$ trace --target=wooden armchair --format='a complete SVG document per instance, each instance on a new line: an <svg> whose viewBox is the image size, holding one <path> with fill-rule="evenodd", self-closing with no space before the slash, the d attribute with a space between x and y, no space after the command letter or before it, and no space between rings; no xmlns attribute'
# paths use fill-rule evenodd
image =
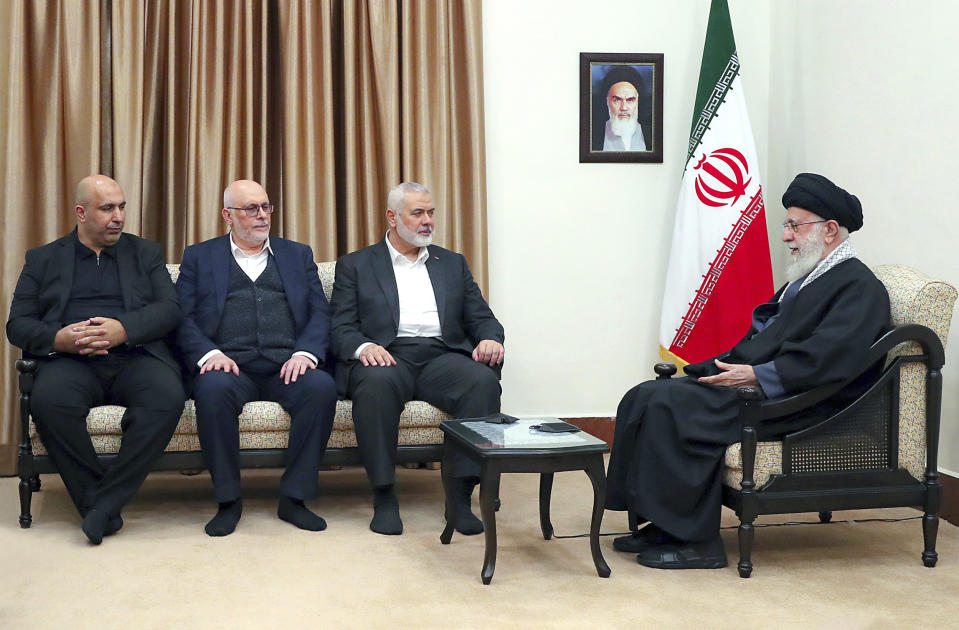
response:
<svg viewBox="0 0 959 630"><path fill-rule="evenodd" d="M845 384L821 388L777 399L765 400L757 388L741 388L742 441L727 448L722 502L740 517L738 574L745 579L751 575L754 522L759 514L818 512L821 522L829 522L833 510L903 507L916 507L923 510L922 526L924 546L921 556L925 567L935 567L938 556L935 550L941 485L938 480L937 459L945 343L957 290L946 283L932 280L906 266L888 265L873 270L889 291L893 329L873 344L861 371L886 356L886 366L876 383L848 407L815 426L785 436L780 442L757 442L756 427L765 420L796 414L837 393ZM663 378L676 371L671 364L658 364L655 371Z"/></svg>

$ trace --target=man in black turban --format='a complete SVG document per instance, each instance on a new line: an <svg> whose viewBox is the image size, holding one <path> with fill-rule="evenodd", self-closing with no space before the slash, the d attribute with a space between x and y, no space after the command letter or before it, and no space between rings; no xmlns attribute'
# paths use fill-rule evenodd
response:
<svg viewBox="0 0 959 630"><path fill-rule="evenodd" d="M719 531L723 461L726 447L740 440L742 427L738 414L737 387L759 385L769 399L855 378L872 343L888 328L890 317L888 296L883 285L859 259L847 236L863 225L860 201L821 175L803 173L796 177L781 199L787 210L782 239L791 254L786 271L787 282L768 302L755 307L749 332L731 350L705 362L685 366L685 378L644 382L628 392L618 407L612 456L608 468L607 509L631 511L648 524L640 532L614 540L616 550L636 553L639 564L656 568L718 568L726 566L726 557ZM877 378L881 364L877 364L833 397L798 416L773 421L758 428L759 440L773 440L821 421L859 396Z"/></svg>

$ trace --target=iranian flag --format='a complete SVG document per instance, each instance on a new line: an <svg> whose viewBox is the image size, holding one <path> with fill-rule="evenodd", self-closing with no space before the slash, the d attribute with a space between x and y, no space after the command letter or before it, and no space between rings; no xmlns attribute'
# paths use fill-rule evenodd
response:
<svg viewBox="0 0 959 630"><path fill-rule="evenodd" d="M773 291L769 248L758 162L744 97L738 57L726 0L712 0L691 128L687 158L680 190L663 303L660 338L662 358L680 366L704 360L730 349L749 330L752 308L769 299Z"/></svg>

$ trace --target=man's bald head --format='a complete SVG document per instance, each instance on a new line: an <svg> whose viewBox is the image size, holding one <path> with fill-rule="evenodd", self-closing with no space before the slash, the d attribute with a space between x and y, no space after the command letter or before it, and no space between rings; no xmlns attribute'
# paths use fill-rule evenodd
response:
<svg viewBox="0 0 959 630"><path fill-rule="evenodd" d="M122 190L117 182L108 176L97 174L85 177L78 183L76 191L76 204L80 206L96 206L105 193L111 193L119 191L122 196Z"/></svg>
<svg viewBox="0 0 959 630"><path fill-rule="evenodd" d="M223 200L224 208L231 207L241 207L246 205L246 200L251 197L266 197L266 193L264 188L260 184L252 180L242 179L235 181L228 185L223 194Z"/></svg>
<svg viewBox="0 0 959 630"><path fill-rule="evenodd" d="M98 254L106 247L114 245L120 238L125 220L126 203L123 192L119 184L108 176L98 174L83 178L77 185L75 212L78 224L77 228L79 240Z"/></svg>

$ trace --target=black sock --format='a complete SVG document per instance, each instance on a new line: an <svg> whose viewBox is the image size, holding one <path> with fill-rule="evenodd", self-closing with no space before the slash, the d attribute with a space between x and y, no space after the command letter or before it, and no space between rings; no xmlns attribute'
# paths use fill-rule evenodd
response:
<svg viewBox="0 0 959 630"><path fill-rule="evenodd" d="M307 508L302 500L294 499L290 497L281 495L279 502L277 513L280 519L290 523L301 529L312 531L321 531L326 529L327 525L324 519Z"/></svg>
<svg viewBox="0 0 959 630"><path fill-rule="evenodd" d="M466 535L475 535L483 532L484 528L481 520L472 513L471 506L471 500L472 492L477 482L476 478L454 478L453 503L454 507L453 522L454 528L460 533Z"/></svg>
<svg viewBox="0 0 959 630"><path fill-rule="evenodd" d="M86 515L82 523L81 527L84 533L92 544L99 545L102 541L109 519L109 515L93 507Z"/></svg>
<svg viewBox="0 0 959 630"><path fill-rule="evenodd" d="M402 534L403 526L399 511L397 498L392 485L374 488L374 516L370 523L370 529L377 533L388 535L397 535Z"/></svg>
<svg viewBox="0 0 959 630"><path fill-rule="evenodd" d="M216 537L229 535L235 530L242 513L242 503L241 498L233 501L220 503L217 514L206 524L205 530L208 535Z"/></svg>

